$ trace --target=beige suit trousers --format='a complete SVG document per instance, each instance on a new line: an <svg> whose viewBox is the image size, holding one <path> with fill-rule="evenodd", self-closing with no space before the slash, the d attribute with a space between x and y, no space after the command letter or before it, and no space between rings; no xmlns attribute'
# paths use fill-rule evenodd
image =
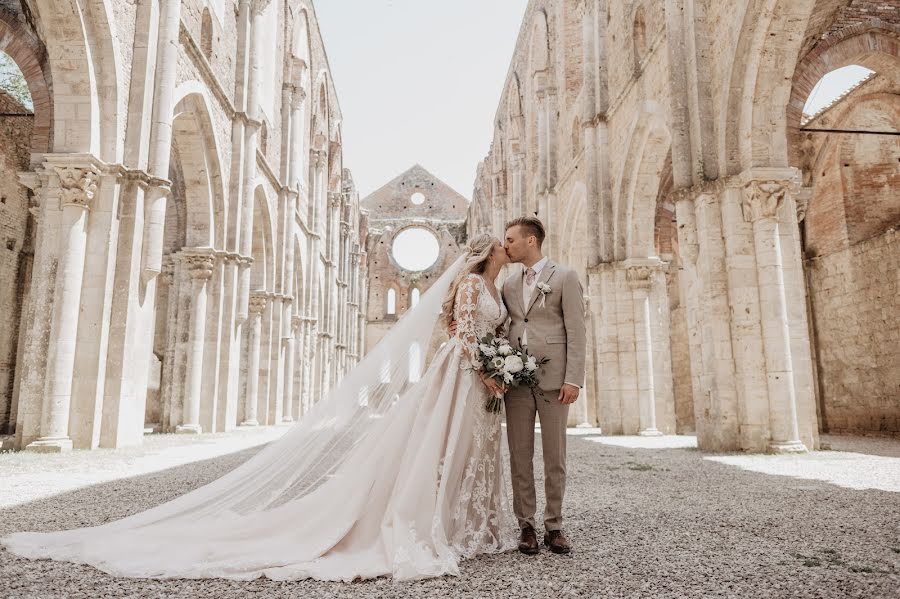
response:
<svg viewBox="0 0 900 599"><path fill-rule="evenodd" d="M545 391L543 397L536 392L537 398L533 398L528 388L514 387L506 393L505 402L508 442L510 454L513 495L513 508L520 527L529 525L535 528L536 496L533 466L535 433L535 415L539 415L544 466L544 482L546 502L544 514L545 531L562 530L562 509L566 480L566 429L569 406L558 402L559 390Z"/></svg>

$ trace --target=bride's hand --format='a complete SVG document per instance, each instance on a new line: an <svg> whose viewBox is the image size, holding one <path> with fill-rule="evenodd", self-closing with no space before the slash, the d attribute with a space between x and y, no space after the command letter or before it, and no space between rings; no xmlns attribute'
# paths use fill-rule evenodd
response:
<svg viewBox="0 0 900 599"><path fill-rule="evenodd" d="M448 333L451 338L452 338L456 336L457 328L457 324L455 320L453 320L449 322L448 327Z"/></svg>
<svg viewBox="0 0 900 599"><path fill-rule="evenodd" d="M481 376L481 380L488 390L493 396L500 396L504 395L506 391L506 387L491 377Z"/></svg>

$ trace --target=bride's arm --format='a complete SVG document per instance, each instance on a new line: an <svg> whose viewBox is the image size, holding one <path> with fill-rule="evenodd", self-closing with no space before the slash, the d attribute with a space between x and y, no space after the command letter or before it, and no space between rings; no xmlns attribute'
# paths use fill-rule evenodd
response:
<svg viewBox="0 0 900 599"><path fill-rule="evenodd" d="M478 351L479 341L476 329L476 314L478 301L481 291L477 275L469 275L460 283L455 300L456 312L455 320L456 330L455 335L459 340L464 355L474 369L481 370L482 366L478 358Z"/></svg>

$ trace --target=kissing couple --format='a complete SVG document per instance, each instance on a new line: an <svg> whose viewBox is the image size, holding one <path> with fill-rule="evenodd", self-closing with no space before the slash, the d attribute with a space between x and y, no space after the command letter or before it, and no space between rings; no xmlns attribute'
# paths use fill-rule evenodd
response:
<svg viewBox="0 0 900 599"><path fill-rule="evenodd" d="M536 498L533 464L536 414L540 418L546 498L543 543L553 553L566 554L572 550L563 530L562 508L566 479L566 428L569 406L577 400L584 380L586 337L582 290L576 272L542 255L545 227L537 217L527 216L508 222L503 241L484 233L472 238L459 258L340 383L281 438L226 475L169 502L105 525L64 531L15 533L0 540L7 549L20 556L86 563L115 576L146 578L206 578L349 581L384 576L405 580L458 574L461 559L517 548L529 556L540 552L535 520ZM484 371L480 343L487 336L499 336L540 359L536 389L507 384ZM450 340L438 349L424 373L414 381L409 366L439 324L449 330ZM513 498L510 512L501 447L501 412L485 409L487 399L504 396ZM508 263L522 263L498 290L494 282Z"/></svg>

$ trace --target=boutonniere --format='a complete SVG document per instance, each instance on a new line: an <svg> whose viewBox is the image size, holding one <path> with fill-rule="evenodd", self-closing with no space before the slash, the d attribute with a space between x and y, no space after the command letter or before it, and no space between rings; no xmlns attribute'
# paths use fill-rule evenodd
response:
<svg viewBox="0 0 900 599"><path fill-rule="evenodd" d="M537 284L537 288L541 295L541 307L545 307L546 296L553 290L547 283L542 282Z"/></svg>

